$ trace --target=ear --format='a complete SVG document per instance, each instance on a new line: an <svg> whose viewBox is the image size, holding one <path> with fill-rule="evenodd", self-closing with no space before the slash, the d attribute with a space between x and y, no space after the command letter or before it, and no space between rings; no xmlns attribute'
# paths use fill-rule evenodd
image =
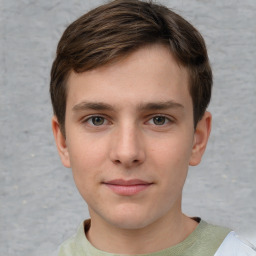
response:
<svg viewBox="0 0 256 256"><path fill-rule="evenodd" d="M207 145L207 144L211 129L211 125L212 119L211 113L206 111L204 115L200 121L198 123L196 127L196 129L194 133L194 141L191 155L189 164L192 166L198 165L199 164L201 160Z"/></svg>
<svg viewBox="0 0 256 256"><path fill-rule="evenodd" d="M70 167L70 163L69 154L66 142L66 140L60 128L60 126L56 116L53 116L52 119L52 128L56 144L58 151L59 154L63 165L68 168Z"/></svg>

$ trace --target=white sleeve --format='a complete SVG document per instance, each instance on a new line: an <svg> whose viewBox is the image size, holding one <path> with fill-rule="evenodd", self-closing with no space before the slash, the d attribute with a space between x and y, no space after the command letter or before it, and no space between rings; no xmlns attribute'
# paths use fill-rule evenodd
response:
<svg viewBox="0 0 256 256"><path fill-rule="evenodd" d="M220 246L214 256L256 256L256 247L253 246L253 245L246 241L244 241L238 237L238 235L233 231L229 233Z"/></svg>

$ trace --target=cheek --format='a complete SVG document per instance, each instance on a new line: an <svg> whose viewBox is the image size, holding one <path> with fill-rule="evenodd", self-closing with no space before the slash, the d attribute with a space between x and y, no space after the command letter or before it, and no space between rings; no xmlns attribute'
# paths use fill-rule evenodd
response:
<svg viewBox="0 0 256 256"><path fill-rule="evenodd" d="M150 160L150 165L154 167L157 171L159 179L159 182L163 182L165 184L164 187L168 190L182 189L185 180L187 175L191 151L191 143L186 142L185 140L180 139L176 139L172 138L174 139L167 140L151 150L151 156L149 156Z"/></svg>
<svg viewBox="0 0 256 256"><path fill-rule="evenodd" d="M187 166L188 168L190 156L192 151L192 146L191 139L184 136L176 136L171 137L165 139L157 142L159 142L156 147L151 147L150 154L149 158L150 157L152 158L161 165L165 166ZM155 144L150 144L153 145Z"/></svg>
<svg viewBox="0 0 256 256"><path fill-rule="evenodd" d="M99 178L103 163L106 158L105 154L102 149L99 145L93 143L89 143L88 140L84 141L80 139L77 140L73 139L68 148L69 150L69 154L71 166L72 171L74 179L78 189L82 195L82 196L91 190L89 189L96 184L91 181L100 182Z"/></svg>
<svg viewBox="0 0 256 256"><path fill-rule="evenodd" d="M68 144L68 148L70 159L72 169L73 168L77 169L76 171L90 170L102 161L102 159L106 158L106 152L104 144L104 140L98 141L100 140L95 139L94 140L92 136L84 136L86 135L80 132L77 136L73 136L70 140Z"/></svg>

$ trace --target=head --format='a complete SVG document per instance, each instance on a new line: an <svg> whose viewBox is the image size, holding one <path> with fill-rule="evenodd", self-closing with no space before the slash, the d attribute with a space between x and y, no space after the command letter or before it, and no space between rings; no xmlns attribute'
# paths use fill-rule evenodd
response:
<svg viewBox="0 0 256 256"><path fill-rule="evenodd" d="M97 224L102 233L103 227L116 227L124 229L136 229L150 226L159 221L164 225L172 219L180 220L181 208L181 196L189 165L197 165L200 161L207 143L210 130L211 115L205 110L210 100L212 77L204 42L198 31L182 18L165 7L136 0L117 0L97 8L86 14L70 25L63 34L58 46L57 55L52 67L51 88L52 101L54 110L53 129L59 153L64 166L71 167L77 188L88 205L92 221L91 232L95 232Z"/></svg>
<svg viewBox="0 0 256 256"><path fill-rule="evenodd" d="M166 7L149 2L134 0L117 0L101 6L89 12L78 19L67 27L60 40L57 49L57 56L53 63L51 73L50 91L54 114L57 118L64 135L65 133L65 124L66 102L68 90L67 85L67 80L71 72L81 73L87 71L112 63L130 54L143 46L158 44L166 46L174 57L178 64L186 68L189 74L189 91L192 98L193 106L193 118L195 127L204 114L210 100L212 83L212 74L204 40L200 34L193 26L180 16Z"/></svg>

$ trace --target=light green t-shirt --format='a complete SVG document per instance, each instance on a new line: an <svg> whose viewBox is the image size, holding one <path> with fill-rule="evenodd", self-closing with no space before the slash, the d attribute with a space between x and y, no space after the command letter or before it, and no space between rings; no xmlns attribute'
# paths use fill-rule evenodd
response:
<svg viewBox="0 0 256 256"><path fill-rule="evenodd" d="M201 221L196 228L185 240L178 244L169 248L156 252L149 254L140 254L140 256L206 256L213 256L227 235L230 231L229 229L209 224L202 220ZM60 246L58 256L116 256L121 254L114 254L101 251L92 246L87 239L85 234L88 230L90 226L90 220L85 220L80 226L76 235L66 241Z"/></svg>

